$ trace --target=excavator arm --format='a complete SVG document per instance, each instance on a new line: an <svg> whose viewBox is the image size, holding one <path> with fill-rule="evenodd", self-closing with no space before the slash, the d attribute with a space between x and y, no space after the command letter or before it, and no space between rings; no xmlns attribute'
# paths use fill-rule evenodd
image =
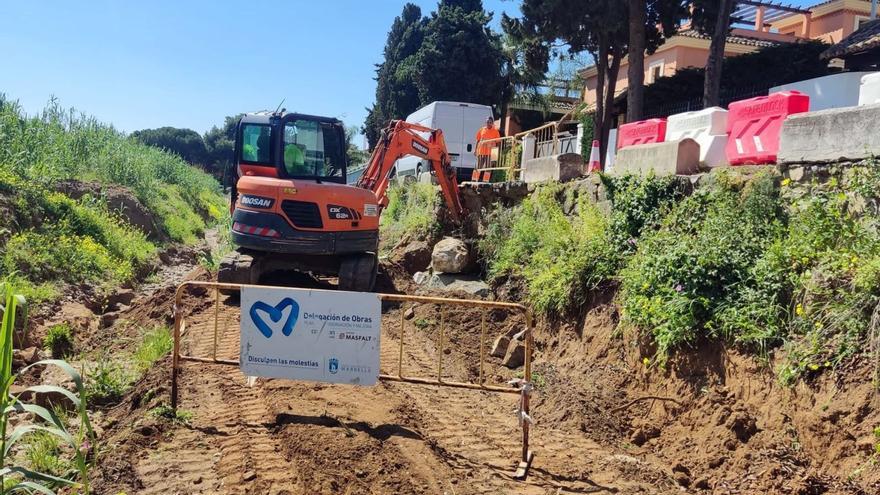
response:
<svg viewBox="0 0 880 495"><path fill-rule="evenodd" d="M425 159L430 162L438 181L446 203L454 219L459 222L464 212L454 170L451 165L442 131L399 120L393 120L382 132L379 140L372 154L368 165L356 184L359 187L371 190L376 196L380 208L387 206L388 199L386 194L390 179L389 173L397 160L407 155L414 155ZM426 140L422 134L430 136Z"/></svg>

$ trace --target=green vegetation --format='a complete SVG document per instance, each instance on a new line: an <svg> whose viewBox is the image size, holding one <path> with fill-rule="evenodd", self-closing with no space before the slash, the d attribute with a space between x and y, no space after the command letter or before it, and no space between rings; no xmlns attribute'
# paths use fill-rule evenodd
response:
<svg viewBox="0 0 880 495"><path fill-rule="evenodd" d="M592 291L607 283L617 283L624 322L650 337L656 349L646 363L663 365L676 350L710 340L722 340L765 356L772 349L782 349L781 380L786 384L842 365L867 350L868 333L880 331L871 317L880 300L880 234L873 205L880 194L880 174L869 165L848 170L841 178L797 187L766 172L746 179L734 173L714 172L710 184L686 197L675 179L603 178L612 206L607 214L583 200L574 201L561 185L544 186L517 207L493 211L479 249L488 261L487 272L491 278L510 277L524 281L527 299L537 311L551 317L576 311ZM572 215L564 215L564 205L578 204Z"/></svg>
<svg viewBox="0 0 880 495"><path fill-rule="evenodd" d="M66 358L73 350L73 339L72 330L69 324L62 323L51 326L48 330L46 335L43 340L43 347L52 352L52 356L56 358Z"/></svg>
<svg viewBox="0 0 880 495"><path fill-rule="evenodd" d="M161 359L171 351L173 344L173 338L168 327L158 326L148 329L137 329L140 337L132 353L123 353L113 356L101 355L93 359L94 364L89 370L86 386L89 397L95 402L101 404L111 404L116 402L127 392L129 388L147 372L155 362Z"/></svg>
<svg viewBox="0 0 880 495"><path fill-rule="evenodd" d="M489 278L512 275L524 279L529 301L539 312L555 314L570 312L594 290L614 278L627 256L635 250L635 240L644 228L654 226L673 201L681 194L672 179L646 179L625 178L616 180L606 179L606 187L614 200L611 214L606 216L584 198L561 198L564 194L559 185L544 186L516 208L495 210L490 216L487 233L478 246L488 262ZM577 213L571 217L564 215L562 203L577 201Z"/></svg>
<svg viewBox="0 0 880 495"><path fill-rule="evenodd" d="M173 346L173 338L168 328L160 326L148 331L143 337L142 341L135 351L134 356L134 361L137 371L141 374L145 373L153 364L171 351Z"/></svg>
<svg viewBox="0 0 880 495"><path fill-rule="evenodd" d="M177 410L173 409L170 405L164 403L148 411L151 415L171 420L171 421L187 425L191 423L193 416L192 412L183 410L178 408Z"/></svg>
<svg viewBox="0 0 880 495"><path fill-rule="evenodd" d="M13 492L42 493L54 493L52 489L65 486L75 486L85 494L90 493L88 473L90 457L93 461L98 449L87 412L82 378L68 363L58 360L45 360L24 368L19 372L24 374L30 367L50 365L59 367L71 377L76 388L76 394L58 386L42 385L28 387L26 391L36 394L59 394L72 404L77 413L78 424L74 430L69 427L61 414L44 407L22 401L11 395L11 388L17 377L12 371L13 351L13 335L16 324L17 307L25 302L7 281L0 284L0 295L4 301L2 320L0 324L0 418L0 495ZM11 452L15 446L23 448L28 467L13 464ZM17 415L15 430L9 431L11 414ZM21 421L21 415L28 415L30 421Z"/></svg>
<svg viewBox="0 0 880 495"><path fill-rule="evenodd" d="M154 217L162 230L174 241L194 243L206 228L206 219L220 219L226 208L216 181L208 175L190 166L180 158L126 137L111 127L70 110L62 110L55 100L39 116L27 117L17 104L0 95L0 212L0 243L3 247L0 257L0 274L15 278L17 285L36 302L57 298L59 282L116 285L131 281L147 267L158 248L141 231L131 226L120 213L111 209L103 198L87 194L75 200L61 192L60 183L71 180L96 182L109 186L126 186Z"/></svg>
<svg viewBox="0 0 880 495"><path fill-rule="evenodd" d="M388 190L388 205L383 212L380 222L381 238L396 242L404 238L423 238L437 233L439 226L436 219L435 212L439 203L439 198L435 187L429 184L415 183L410 183L405 185L392 185Z"/></svg>

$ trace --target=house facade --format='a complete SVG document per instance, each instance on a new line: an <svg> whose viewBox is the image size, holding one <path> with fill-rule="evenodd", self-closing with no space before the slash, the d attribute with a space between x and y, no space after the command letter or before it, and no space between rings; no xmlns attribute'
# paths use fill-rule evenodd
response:
<svg viewBox="0 0 880 495"><path fill-rule="evenodd" d="M830 43L837 43L857 29L861 24L870 20L871 0L829 0L804 9L786 6L768 1L742 1L733 17L741 23L750 22L751 28L735 27L728 36L725 48L725 58L752 52L764 47L795 42L800 39L818 39ZM711 39L686 25L678 33L669 39L652 54L645 56L645 84L651 84L659 77L670 76L680 69L690 67L706 67ZM590 107L595 105L597 96L596 89L598 77L596 66L591 66L581 71L580 76L586 82L582 100ZM616 95L626 92L628 63L624 58L617 78Z"/></svg>

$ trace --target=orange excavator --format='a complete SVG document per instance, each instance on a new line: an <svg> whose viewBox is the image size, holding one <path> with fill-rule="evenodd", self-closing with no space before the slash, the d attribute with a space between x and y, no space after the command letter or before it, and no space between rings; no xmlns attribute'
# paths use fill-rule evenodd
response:
<svg viewBox="0 0 880 495"><path fill-rule="evenodd" d="M399 120L392 121L384 130L362 175L354 185L348 185L344 127L337 119L281 111L244 114L237 126L231 177L232 240L238 249L221 262L218 280L225 283L259 284L266 274L294 270L318 275L337 276L339 290L372 291L378 268L379 218L388 201L386 194L395 162L405 155L416 155L430 163L452 217L457 221L463 214L455 172L450 163L442 131Z"/></svg>

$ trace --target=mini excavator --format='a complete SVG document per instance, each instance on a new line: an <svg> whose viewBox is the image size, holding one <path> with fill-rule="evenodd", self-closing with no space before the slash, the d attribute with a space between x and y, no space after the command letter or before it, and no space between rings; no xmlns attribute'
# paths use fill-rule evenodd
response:
<svg viewBox="0 0 880 495"><path fill-rule="evenodd" d="M399 120L391 121L383 131L363 173L354 185L347 184L347 161L344 127L338 119L282 111L245 114L237 124L233 162L228 175L231 179L232 240L237 249L221 262L218 280L224 283L259 284L265 273L290 270L338 277L338 289L354 291L372 291L378 270L379 218L388 201L386 194L395 162L405 155L414 155L429 161L453 220L459 220L464 213L454 170L450 162L442 131Z"/></svg>

